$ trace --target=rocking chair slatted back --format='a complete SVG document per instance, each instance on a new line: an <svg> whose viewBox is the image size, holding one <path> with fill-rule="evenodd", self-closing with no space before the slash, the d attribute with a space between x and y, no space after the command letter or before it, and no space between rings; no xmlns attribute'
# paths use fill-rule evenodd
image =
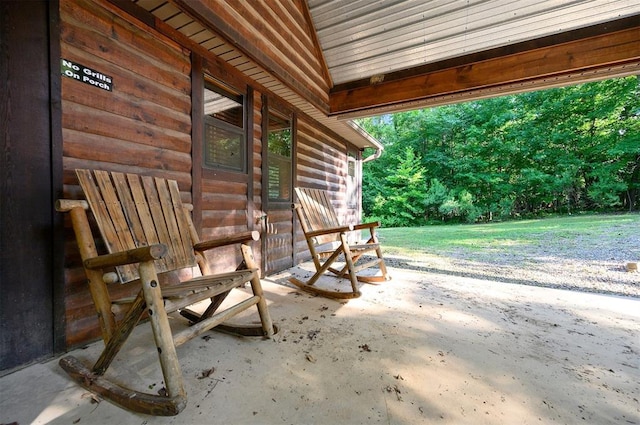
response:
<svg viewBox="0 0 640 425"><path fill-rule="evenodd" d="M101 234L110 253L161 243L168 247L168 255L154 262L158 273L195 266L196 262L185 209L181 201L178 187L176 181L137 175L103 171L77 170L78 179L95 216ZM121 282L125 283L139 278L137 266L133 265L117 266L117 271Z"/></svg>
<svg viewBox="0 0 640 425"><path fill-rule="evenodd" d="M326 191L318 189L304 188L296 187L295 192L297 196L299 204L304 212L299 216L304 233L340 227L340 223ZM337 240L337 235L333 234L320 238L316 238L318 244Z"/></svg>

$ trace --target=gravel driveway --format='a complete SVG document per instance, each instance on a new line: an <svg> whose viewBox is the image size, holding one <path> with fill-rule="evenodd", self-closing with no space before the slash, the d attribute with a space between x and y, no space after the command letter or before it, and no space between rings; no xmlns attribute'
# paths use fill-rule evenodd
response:
<svg viewBox="0 0 640 425"><path fill-rule="evenodd" d="M502 282L567 289L615 295L640 297L640 272L627 272L626 265L630 262L640 263L640 231L636 221L612 226L606 232L595 235L564 235L560 237L554 232L541 232L530 237L526 243L517 246L491 245L473 249L459 249L446 252L430 252L428 248L414 255L408 256L404 255L400 256L392 252L385 254L385 259L390 266L395 267L492 280Z"/></svg>

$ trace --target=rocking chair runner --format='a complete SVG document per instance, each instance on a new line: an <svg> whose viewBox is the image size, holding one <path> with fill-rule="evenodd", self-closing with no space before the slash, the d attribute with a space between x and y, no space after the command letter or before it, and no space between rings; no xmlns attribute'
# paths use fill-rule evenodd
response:
<svg viewBox="0 0 640 425"><path fill-rule="evenodd" d="M306 291L331 298L346 299L359 297L361 294L357 286L357 281L372 283L390 279L375 232L375 228L380 226L379 222L365 223L345 226L339 223L336 213L326 192L322 190L296 187L295 191L298 201L293 206L297 214L317 272L307 282L303 282L293 277L289 279L291 283ZM325 271L329 271L342 278L350 278L352 292L340 292L321 289L313 286ZM349 232L363 229L369 229L370 235L366 243L356 244L349 244L347 238ZM377 265L381 272L382 276L363 276L356 273ZM377 258L367 262L358 263L364 254L375 252ZM339 270L331 266L342 255L345 262L344 266ZM328 250L319 250L322 246L332 242L337 243L337 247L333 246Z"/></svg>
<svg viewBox="0 0 640 425"><path fill-rule="evenodd" d="M69 212L101 327L105 348L91 371L71 355L60 360L61 367L82 386L129 410L154 415L177 415L186 405L186 394L175 347L216 326L245 335L273 336L274 330L263 294L257 268L248 243L259 238L258 232L247 232L218 240L200 242L185 205L181 201L176 181L137 175L102 171L76 170L87 201L59 200L56 204L57 211ZM148 313L166 387L166 396L146 393L119 386L102 376L145 312ZM203 252L212 248L240 242L244 262L234 272L211 274ZM138 280L141 288L135 299L123 300L129 308L121 321L116 322L107 285L118 280L123 283ZM203 275L175 285L160 287L158 274L197 265ZM233 327L222 323L255 304L262 322L260 327ZM220 312L215 312L231 290L248 282L254 295ZM86 213L89 206L97 222L109 254L98 256ZM168 320L167 313L178 311L192 322L192 326L173 335ZM185 308L190 305L210 298L210 305L201 315ZM115 266L119 278L112 272L104 273Z"/></svg>

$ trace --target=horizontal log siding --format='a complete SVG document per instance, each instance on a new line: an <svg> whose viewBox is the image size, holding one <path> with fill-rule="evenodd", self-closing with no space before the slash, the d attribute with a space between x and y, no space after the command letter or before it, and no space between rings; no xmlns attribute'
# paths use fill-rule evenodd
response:
<svg viewBox="0 0 640 425"><path fill-rule="evenodd" d="M326 108L328 103L329 83L325 75L324 62L316 48L312 36L313 30L307 23L301 2L288 0L262 1L212 0L179 0L179 4L200 14L206 19L223 22L219 30L229 38L249 49L249 55L268 62L268 66L291 84L307 92ZM213 52L224 57L224 52Z"/></svg>
<svg viewBox="0 0 640 425"><path fill-rule="evenodd" d="M299 118L298 125L297 181L296 185L327 190L336 196L341 196L343 202L346 189L347 165L347 154L346 146L330 138L310 122Z"/></svg>
<svg viewBox="0 0 640 425"><path fill-rule="evenodd" d="M347 163L347 147L339 141L328 137L326 132L314 125L312 121L304 119L299 119L297 137L297 155L296 186L315 188L328 191L332 199L332 202L340 220L346 223L349 217L346 199ZM298 224L296 224L295 249L296 253L295 262L302 260L310 258L306 241Z"/></svg>
<svg viewBox="0 0 640 425"><path fill-rule="evenodd" d="M202 223L201 239L205 240L217 237L230 235L247 230L247 183L241 182L226 181L203 178L202 184L201 205ZM217 272L233 270L239 263L241 259L237 245L216 249L206 253L209 264L213 272Z"/></svg>
<svg viewBox="0 0 640 425"><path fill-rule="evenodd" d="M292 70L296 70L304 83L311 87L320 95L326 95L328 87L321 73L322 68L320 60L316 55L314 43L310 35L312 30L308 26L301 10L289 0L264 2L258 1L228 1L229 6L234 7L241 16L252 16L248 21L253 25L251 35L256 36L268 43L269 51L276 53L272 56L281 58L284 68Z"/></svg>
<svg viewBox="0 0 640 425"><path fill-rule="evenodd" d="M111 92L68 78L62 77L63 179L65 197L80 198L81 193L73 170L77 168L103 169L160 176L177 180L184 202L191 202L191 136L190 63L189 52L163 36L127 17L122 11L103 0L60 0L62 58L81 64L113 78L113 88ZM99 336L99 328L69 221L65 219L66 234L65 255L65 284L66 338L68 346L74 346ZM111 285L114 297L133 295L133 285Z"/></svg>

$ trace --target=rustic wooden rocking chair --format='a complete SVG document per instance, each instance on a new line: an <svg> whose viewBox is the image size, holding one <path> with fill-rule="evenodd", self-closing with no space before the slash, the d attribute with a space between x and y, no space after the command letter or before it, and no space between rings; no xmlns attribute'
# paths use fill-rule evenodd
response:
<svg viewBox="0 0 640 425"><path fill-rule="evenodd" d="M316 272L306 283L292 277L288 280L298 287L309 292L331 298L342 299L358 298L361 294L357 286L357 281L372 283L390 279L375 232L375 228L380 226L379 222L364 223L355 225L340 225L336 213L326 192L322 190L296 187L295 191L298 201L292 205L297 214L315 266ZM343 292L326 290L313 286L326 271L330 271L339 277L350 279L352 292ZM347 233L368 228L371 234L365 243L357 244L348 244ZM364 276L356 274L360 271L378 265L382 276ZM366 262L357 263L364 254L375 252L377 258ZM342 255L345 264L342 268L337 269L331 266ZM326 246L331 246L329 250L321 249Z"/></svg>
<svg viewBox="0 0 640 425"><path fill-rule="evenodd" d="M105 347L91 371L73 356L67 356L60 360L61 367L82 386L129 410L154 415L177 415L186 405L187 398L175 347L216 326L225 326L223 322L256 304L261 321L261 327L226 327L226 331L236 331L241 334L270 337L274 331L262 290L257 268L248 243L259 238L258 232L248 232L214 241L200 242L187 209L183 204L175 181L136 175L101 171L77 170L76 173L88 201L58 200L56 210L69 212L93 299L101 326ZM151 394L133 390L116 384L104 377L106 370L144 313L148 314L166 387L166 395ZM204 255L204 250L240 242L244 262L235 271L219 274L211 274ZM119 281L123 283L138 280L141 287L136 297L125 301L129 309L118 323L112 311L112 302L107 285ZM158 274L177 270L198 264L202 275L187 281L160 287ZM248 282L251 284L253 295L220 312L215 312L231 290ZM86 213L90 206L109 254L98 255ZM172 335L167 314L178 310L194 324ZM212 302L202 314L186 309L190 305L208 299ZM108 270L117 269L117 274Z"/></svg>

